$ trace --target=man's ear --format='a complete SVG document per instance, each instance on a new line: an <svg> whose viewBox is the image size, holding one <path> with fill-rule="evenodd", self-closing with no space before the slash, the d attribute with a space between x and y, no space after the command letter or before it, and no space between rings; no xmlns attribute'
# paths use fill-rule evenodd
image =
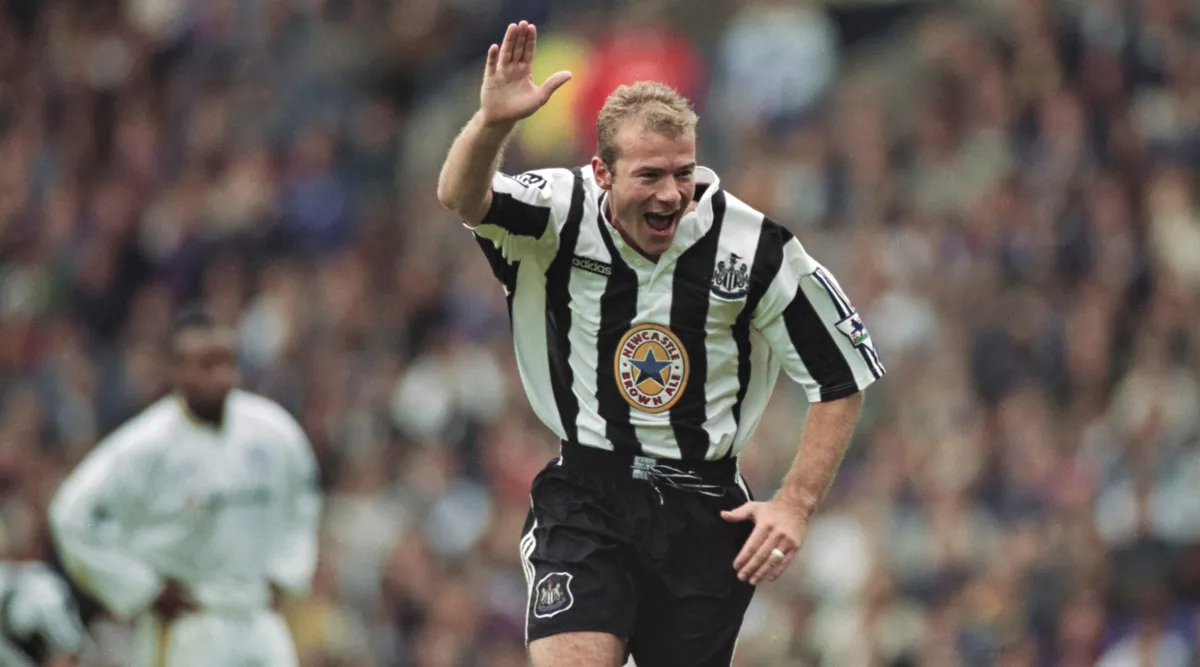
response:
<svg viewBox="0 0 1200 667"><path fill-rule="evenodd" d="M611 190L612 186L613 176L606 163L599 156L593 156L591 163L595 180L598 186L605 190Z"/></svg>

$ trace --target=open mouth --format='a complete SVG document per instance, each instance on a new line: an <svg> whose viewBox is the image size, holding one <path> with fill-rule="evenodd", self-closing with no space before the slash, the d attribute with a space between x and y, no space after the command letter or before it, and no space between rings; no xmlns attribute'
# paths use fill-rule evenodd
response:
<svg viewBox="0 0 1200 667"><path fill-rule="evenodd" d="M664 235L672 232L676 223L676 216L674 213L668 214L647 213L643 216L647 224L654 233L658 235Z"/></svg>

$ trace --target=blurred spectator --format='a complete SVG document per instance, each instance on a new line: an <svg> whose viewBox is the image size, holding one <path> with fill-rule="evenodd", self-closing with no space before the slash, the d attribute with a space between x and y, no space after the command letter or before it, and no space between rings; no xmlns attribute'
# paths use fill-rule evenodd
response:
<svg viewBox="0 0 1200 667"><path fill-rule="evenodd" d="M670 12L664 0L639 0L622 5L615 14L613 22L605 27L589 57L576 102L576 126L582 129L577 135L580 154L590 156L595 150L595 123L600 110L609 94L619 86L643 80L659 81L672 87L689 98L695 106L702 107L708 87L706 67L696 46L687 35L681 34L670 19Z"/></svg>
<svg viewBox="0 0 1200 667"><path fill-rule="evenodd" d="M760 123L793 123L804 120L827 92L835 80L840 62L838 37L835 26L818 3L808 1L752 0L745 3L726 29L719 47L718 76L722 83L721 101L711 109L720 113L735 137L747 128Z"/></svg>

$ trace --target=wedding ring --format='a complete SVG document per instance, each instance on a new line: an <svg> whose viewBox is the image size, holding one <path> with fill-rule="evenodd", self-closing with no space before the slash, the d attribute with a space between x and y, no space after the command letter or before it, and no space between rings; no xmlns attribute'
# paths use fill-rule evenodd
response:
<svg viewBox="0 0 1200 667"><path fill-rule="evenodd" d="M785 558L785 554L782 550L778 548L774 548L771 552L772 557L777 560L782 560Z"/></svg>

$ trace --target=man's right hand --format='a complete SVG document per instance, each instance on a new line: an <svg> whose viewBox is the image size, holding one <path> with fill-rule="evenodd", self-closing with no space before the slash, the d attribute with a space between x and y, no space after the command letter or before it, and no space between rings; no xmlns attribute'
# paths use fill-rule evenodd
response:
<svg viewBox="0 0 1200 667"><path fill-rule="evenodd" d="M173 620L186 613L196 611L198 608L194 600L182 584L174 580L169 580L153 605L153 612L165 621Z"/></svg>
<svg viewBox="0 0 1200 667"><path fill-rule="evenodd" d="M485 73L481 90L481 114L484 125L500 127L513 124L531 115L546 103L554 92L571 78L571 72L561 71L550 76L540 85L535 84L532 78L532 65L536 44L536 26L523 21L519 24L509 24L501 46L491 45L488 52Z"/></svg>

